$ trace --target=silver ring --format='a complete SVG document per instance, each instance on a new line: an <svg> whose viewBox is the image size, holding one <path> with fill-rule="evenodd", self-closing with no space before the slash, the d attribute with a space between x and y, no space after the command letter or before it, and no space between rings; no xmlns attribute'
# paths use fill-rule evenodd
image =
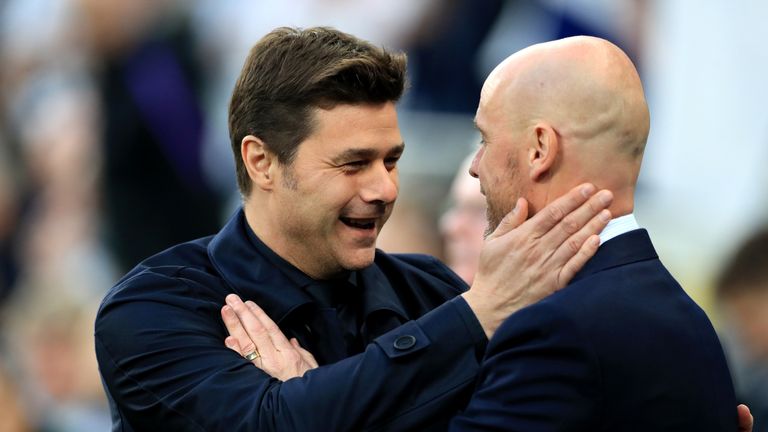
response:
<svg viewBox="0 0 768 432"><path fill-rule="evenodd" d="M246 360L251 361L252 361L260 357L259 351L255 350L243 356Z"/></svg>

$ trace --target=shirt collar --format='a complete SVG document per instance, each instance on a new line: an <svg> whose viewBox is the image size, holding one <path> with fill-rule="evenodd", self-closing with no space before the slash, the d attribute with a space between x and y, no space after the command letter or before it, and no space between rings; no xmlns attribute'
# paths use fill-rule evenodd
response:
<svg viewBox="0 0 768 432"><path fill-rule="evenodd" d="M640 227L637 222L633 213L630 214L611 219L599 235L601 245L610 240L620 235L630 231L640 229Z"/></svg>

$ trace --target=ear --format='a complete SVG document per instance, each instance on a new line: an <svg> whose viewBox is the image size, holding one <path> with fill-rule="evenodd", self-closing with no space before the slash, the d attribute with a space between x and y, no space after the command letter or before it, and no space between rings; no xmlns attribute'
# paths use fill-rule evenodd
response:
<svg viewBox="0 0 768 432"><path fill-rule="evenodd" d="M271 190L274 185L274 175L273 171L277 165L276 155L268 150L264 142L259 138L252 135L246 135L241 142L241 156L246 169L252 182L258 187L264 190Z"/></svg>
<svg viewBox="0 0 768 432"><path fill-rule="evenodd" d="M531 181L541 181L551 174L554 169L560 147L559 135L550 125L544 123L535 125L533 131L535 136L532 145L529 149L528 154L529 173Z"/></svg>

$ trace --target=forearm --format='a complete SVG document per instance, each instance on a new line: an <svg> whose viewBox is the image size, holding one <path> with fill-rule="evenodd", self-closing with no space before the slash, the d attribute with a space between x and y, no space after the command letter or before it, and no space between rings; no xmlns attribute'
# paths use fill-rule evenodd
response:
<svg viewBox="0 0 768 432"><path fill-rule="evenodd" d="M280 405L292 412L292 417L297 419L296 430L341 431L375 430L381 428L388 430L420 430L424 425L446 419L446 415L461 408L475 379L478 368L478 361L486 342L482 331L462 299L456 299L440 307L419 319L408 323L378 338L361 354L331 365L309 371L302 377L289 380L282 384L279 393Z"/></svg>
<svg viewBox="0 0 768 432"><path fill-rule="evenodd" d="M201 341L181 334L168 334L161 337L164 341L172 340L176 346L164 346L162 352L152 350L157 341L143 343L139 352L113 352L97 340L97 350L107 388L120 406L127 421L134 425L174 430L207 430L276 431L280 430L319 431L365 430L383 426L399 430L418 429L420 425L446 417L445 411L462 403L478 369L478 350L482 351L486 341L478 324L472 322L471 312L460 298L440 307L416 321L412 321L378 338L363 353L340 362L310 371L303 377L280 383L222 346L217 350L199 345ZM400 336L414 336L413 346L405 348L401 338L401 350L394 346ZM112 344L123 349L126 344ZM140 331L131 337L140 337Z"/></svg>

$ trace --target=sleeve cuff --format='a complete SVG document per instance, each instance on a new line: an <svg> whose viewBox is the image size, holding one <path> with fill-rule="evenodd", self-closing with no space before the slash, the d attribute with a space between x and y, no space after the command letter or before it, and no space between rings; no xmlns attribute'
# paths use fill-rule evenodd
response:
<svg viewBox="0 0 768 432"><path fill-rule="evenodd" d="M465 300L461 295L460 295L446 303L451 304L460 316L468 332L471 336L479 361L483 357L488 343L488 339L478 319Z"/></svg>
<svg viewBox="0 0 768 432"><path fill-rule="evenodd" d="M469 306L460 295L431 311L415 321L411 321L381 336L373 341L386 353L389 358L397 358L418 352L438 341L450 351L459 351L474 348L475 355L478 362L483 358L488 341L485 332Z"/></svg>

